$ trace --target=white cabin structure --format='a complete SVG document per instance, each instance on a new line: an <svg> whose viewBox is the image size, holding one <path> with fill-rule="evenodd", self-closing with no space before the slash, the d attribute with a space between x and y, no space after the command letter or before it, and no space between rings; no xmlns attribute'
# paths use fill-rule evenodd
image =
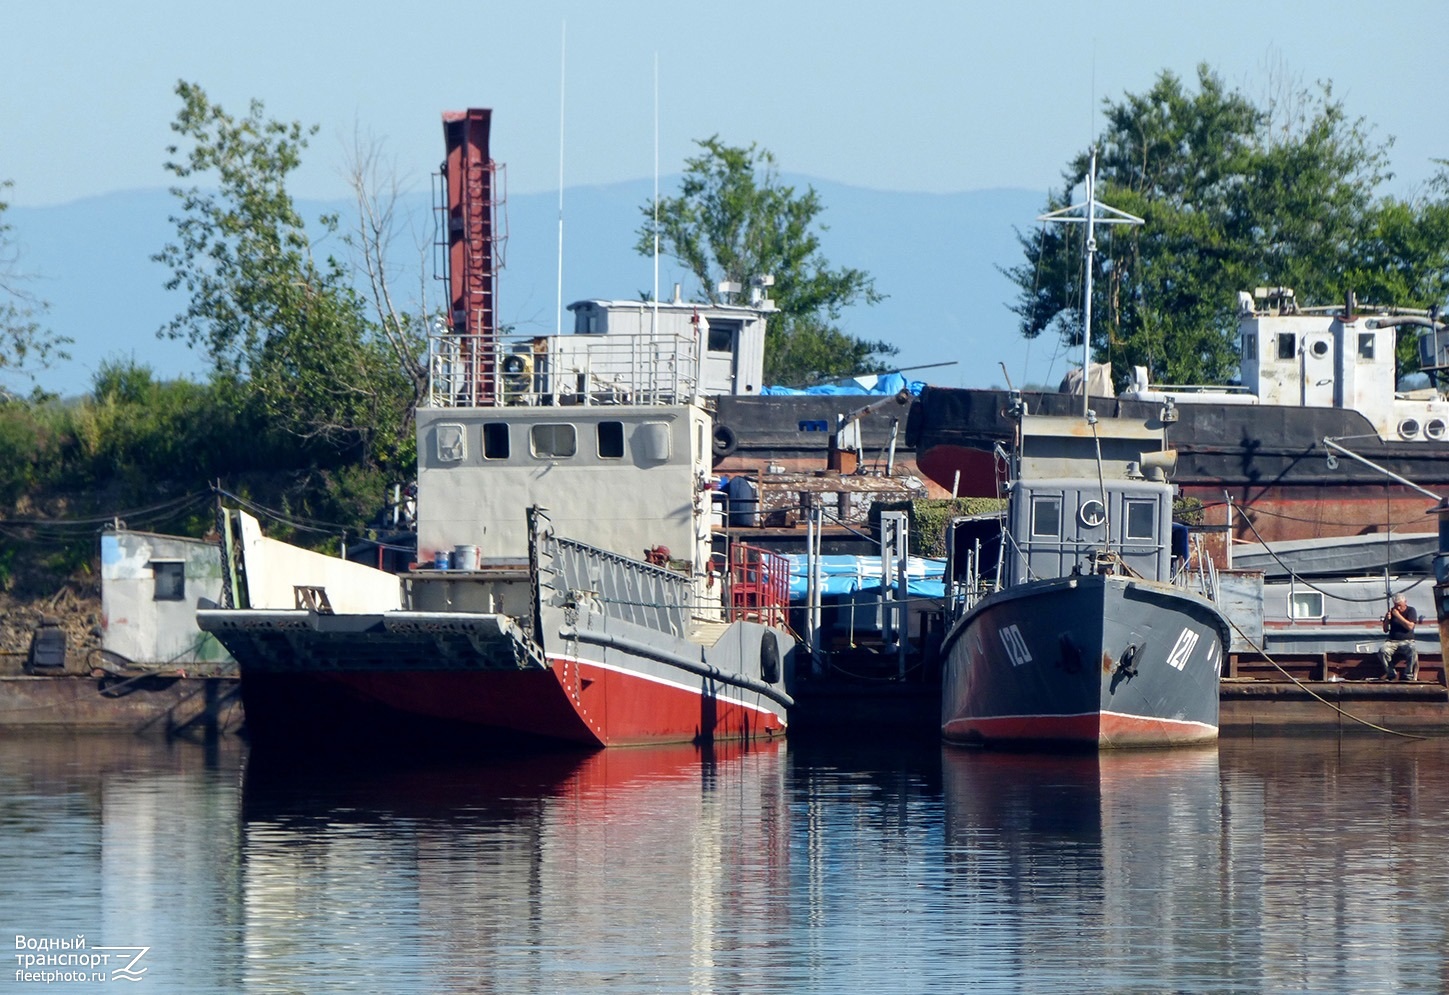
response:
<svg viewBox="0 0 1449 995"><path fill-rule="evenodd" d="M1370 307L1352 300L1330 307L1299 307L1290 288L1260 288L1239 293L1240 384L1235 386L1148 386L1145 368L1138 367L1124 398L1181 403L1235 403L1349 409L1363 413L1382 440L1439 442L1449 438L1449 402L1436 386L1400 389L1396 365L1396 343L1398 334L1418 334L1421 368L1432 373L1449 368L1449 332L1443 331L1435 315L1424 312Z"/></svg>

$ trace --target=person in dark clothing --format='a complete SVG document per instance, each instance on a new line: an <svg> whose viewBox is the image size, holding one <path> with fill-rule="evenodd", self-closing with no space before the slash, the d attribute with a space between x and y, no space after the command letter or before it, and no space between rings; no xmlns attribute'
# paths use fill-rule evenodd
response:
<svg viewBox="0 0 1449 995"><path fill-rule="evenodd" d="M1408 681L1417 681L1418 658L1413 634L1419 618L1416 609L1408 605L1403 594L1397 594L1394 598L1389 610L1383 619L1383 628L1389 637L1380 650L1379 655L1384 668L1384 679L1389 682L1396 678L1395 656L1402 652L1407 660L1403 680Z"/></svg>

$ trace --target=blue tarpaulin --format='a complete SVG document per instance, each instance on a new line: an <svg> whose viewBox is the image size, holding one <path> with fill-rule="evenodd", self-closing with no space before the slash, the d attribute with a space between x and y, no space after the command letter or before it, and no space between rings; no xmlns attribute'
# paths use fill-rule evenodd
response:
<svg viewBox="0 0 1449 995"><path fill-rule="evenodd" d="M859 593L878 592L881 586L880 557L835 554L820 556L820 571L823 597L841 596ZM944 596L945 560L910 557L907 563L907 597L939 598ZM790 565L790 598L792 603L804 603L807 595L809 566L808 557L802 554L787 554ZM894 574L889 580L889 586L894 590L897 586Z"/></svg>
<svg viewBox="0 0 1449 995"><path fill-rule="evenodd" d="M914 396L918 396L925 385L923 381L910 381L898 372L878 375L871 375L848 381L820 385L802 389L773 386L764 386L759 393L763 395L855 395L866 394L890 396L905 388Z"/></svg>

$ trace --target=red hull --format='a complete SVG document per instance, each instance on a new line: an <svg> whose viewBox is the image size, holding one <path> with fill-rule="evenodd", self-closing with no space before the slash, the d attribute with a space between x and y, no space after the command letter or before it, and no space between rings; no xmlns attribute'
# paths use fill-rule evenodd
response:
<svg viewBox="0 0 1449 995"><path fill-rule="evenodd" d="M1080 745L1085 748L1104 748L1181 745L1216 741L1218 734L1217 728L1198 722L1152 718L1105 712L1066 716L1016 716L992 718L963 718L947 723L944 732L953 741L1013 742L1026 743L1047 742Z"/></svg>
<svg viewBox="0 0 1449 995"><path fill-rule="evenodd" d="M712 694L703 681L692 686L646 678L641 675L565 658L554 658L548 671L343 671L277 674L244 672L242 684L249 728L254 739L295 738L298 730L307 730L307 738L338 736L367 739L380 735L386 725L408 724L425 735L433 730L451 736L474 734L506 738L524 736L594 746L640 745L752 739L782 735L786 727L779 714L749 700L754 695L724 686Z"/></svg>

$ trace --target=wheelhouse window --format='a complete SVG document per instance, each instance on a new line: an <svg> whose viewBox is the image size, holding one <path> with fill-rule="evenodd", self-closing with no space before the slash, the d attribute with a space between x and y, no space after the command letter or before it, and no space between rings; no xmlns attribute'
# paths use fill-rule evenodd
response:
<svg viewBox="0 0 1449 995"><path fill-rule="evenodd" d="M1060 497L1033 497L1031 505L1031 535L1035 538L1060 538L1062 522L1062 502Z"/></svg>
<svg viewBox="0 0 1449 995"><path fill-rule="evenodd" d="M153 570L154 582L153 601L185 601L185 577L183 561L152 561L150 565Z"/></svg>
<svg viewBox="0 0 1449 995"><path fill-rule="evenodd" d="M577 454L576 430L574 425L565 423L553 423L533 425L530 435L532 454L540 458L570 458Z"/></svg>
<svg viewBox="0 0 1449 995"><path fill-rule="evenodd" d="M1293 333L1279 333L1277 337L1277 358L1281 360L1291 360L1297 356L1297 336Z"/></svg>
<svg viewBox="0 0 1449 995"><path fill-rule="evenodd" d="M616 421L604 421L597 424L597 449L599 458L612 459L618 459L624 457L624 427L622 422Z"/></svg>
<svg viewBox="0 0 1449 995"><path fill-rule="evenodd" d="M1290 593L1290 619L1319 619L1324 617L1324 596L1321 592L1309 590L1295 590Z"/></svg>
<svg viewBox="0 0 1449 995"><path fill-rule="evenodd" d="M711 321L709 326L706 345L707 351L714 353L733 353L735 337L741 326L738 322L718 321Z"/></svg>
<svg viewBox="0 0 1449 995"><path fill-rule="evenodd" d="M466 456L466 436L464 428L461 424L438 424L436 431L436 448L438 461L444 463L462 461Z"/></svg>
<svg viewBox="0 0 1449 995"><path fill-rule="evenodd" d="M1373 360L1375 355L1374 334L1370 332L1358 334L1358 355L1360 359L1367 360Z"/></svg>
<svg viewBox="0 0 1449 995"><path fill-rule="evenodd" d="M482 433L483 451L484 460L506 460L511 456L509 426L505 423L491 422L484 425Z"/></svg>
<svg viewBox="0 0 1449 995"><path fill-rule="evenodd" d="M1156 528L1156 516L1157 506L1156 501L1136 499L1130 499L1125 502L1125 515L1126 519L1125 538L1129 540L1155 540L1157 535Z"/></svg>

